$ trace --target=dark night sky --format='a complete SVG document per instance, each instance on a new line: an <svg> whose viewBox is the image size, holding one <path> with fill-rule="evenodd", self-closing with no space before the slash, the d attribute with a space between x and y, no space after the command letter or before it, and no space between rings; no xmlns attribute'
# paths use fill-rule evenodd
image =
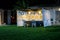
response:
<svg viewBox="0 0 60 40"><path fill-rule="evenodd" d="M58 5L58 1L56 0L25 0L26 3L30 6L46 6L44 5L48 6L52 6L59 5L60 3ZM12 9L13 8L13 4L14 6L17 0L0 0L0 8L7 9ZM23 0L18 0L21 1Z"/></svg>
<svg viewBox="0 0 60 40"><path fill-rule="evenodd" d="M1 0L0 3L0 8L7 9L11 9L13 5L14 5L16 1L12 0Z"/></svg>
<svg viewBox="0 0 60 40"><path fill-rule="evenodd" d="M40 5L45 6L43 5L48 5L46 6L51 5L49 6L54 5L58 4L57 3L57 0L37 0L33 2L30 2L30 4L33 4L31 6L35 5L33 6L38 5L39 6Z"/></svg>

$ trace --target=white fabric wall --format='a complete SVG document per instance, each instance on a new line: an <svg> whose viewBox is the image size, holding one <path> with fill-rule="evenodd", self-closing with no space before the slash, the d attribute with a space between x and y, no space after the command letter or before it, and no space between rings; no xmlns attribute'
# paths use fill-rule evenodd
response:
<svg viewBox="0 0 60 40"><path fill-rule="evenodd" d="M21 16L22 15L22 11L17 11L17 26L24 26L24 22Z"/></svg>
<svg viewBox="0 0 60 40"><path fill-rule="evenodd" d="M51 26L51 22L50 19L51 21L50 14L50 10L42 9L43 17L43 19L44 27L49 26Z"/></svg>
<svg viewBox="0 0 60 40"><path fill-rule="evenodd" d="M56 22L55 18L56 20L56 13L55 9L50 9L51 20L52 19L54 20L50 22L52 23L53 22L52 26L53 25L55 25L55 20Z"/></svg>
<svg viewBox="0 0 60 40"><path fill-rule="evenodd" d="M60 11L56 11L56 23L54 24L59 25L60 25Z"/></svg>

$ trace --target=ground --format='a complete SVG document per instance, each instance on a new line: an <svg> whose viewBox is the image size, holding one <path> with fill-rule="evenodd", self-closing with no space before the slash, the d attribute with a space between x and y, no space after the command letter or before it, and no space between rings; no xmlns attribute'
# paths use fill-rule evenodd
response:
<svg viewBox="0 0 60 40"><path fill-rule="evenodd" d="M60 27L58 26L53 27L55 26L53 26L44 28L45 27L38 27L34 28L30 27L27 28L14 26L0 26L0 40L59 40L60 38Z"/></svg>

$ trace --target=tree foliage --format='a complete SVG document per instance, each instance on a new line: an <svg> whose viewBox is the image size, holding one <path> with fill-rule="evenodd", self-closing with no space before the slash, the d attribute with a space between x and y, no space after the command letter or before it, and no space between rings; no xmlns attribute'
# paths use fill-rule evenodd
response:
<svg viewBox="0 0 60 40"><path fill-rule="evenodd" d="M27 8L27 4L25 0L20 0L22 1L18 0L17 0L16 4L12 6L15 7L12 9L16 10L19 9L23 9Z"/></svg>

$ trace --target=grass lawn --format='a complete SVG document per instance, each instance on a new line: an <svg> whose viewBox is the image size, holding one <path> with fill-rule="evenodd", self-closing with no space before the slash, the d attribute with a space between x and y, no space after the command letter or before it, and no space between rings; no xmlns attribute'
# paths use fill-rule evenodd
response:
<svg viewBox="0 0 60 40"><path fill-rule="evenodd" d="M52 27L45 27L47 28L41 27L33 28L31 27L27 28L14 26L0 26L0 40L60 40L60 27L55 26L57 27L50 26Z"/></svg>

